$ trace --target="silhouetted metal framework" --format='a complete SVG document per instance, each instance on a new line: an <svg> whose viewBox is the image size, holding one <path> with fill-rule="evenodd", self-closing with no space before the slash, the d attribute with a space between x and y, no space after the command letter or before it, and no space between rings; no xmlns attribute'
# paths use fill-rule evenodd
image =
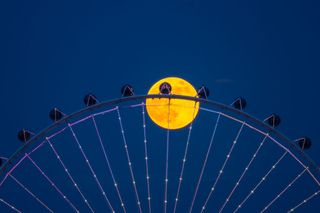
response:
<svg viewBox="0 0 320 213"><path fill-rule="evenodd" d="M285 147L291 150L289 151L294 151L295 154L291 153L290 154L296 157L298 153L299 160L303 159L305 164L304 166L307 166L309 171L314 175L316 175L318 182L320 175L320 169L312 159L292 140L287 137L279 131L265 122L254 117L243 111L237 109L230 105L223 104L215 101L194 97L179 95L151 94L153 95L130 96L97 103L89 106L69 115L64 116L64 117L50 125L46 128L35 135L31 138L18 149L2 166L0 170L0 176L2 176L9 168L13 166L18 158L25 153L30 146L37 141L46 137L48 133L62 125L66 124L72 120L77 118L84 114L106 107L128 102L133 101L144 101L151 98L163 98L180 99L194 101L198 102L202 104L208 105L218 110L217 112L227 115L231 113L242 116L249 121L265 129L268 134L266 136L273 140L276 138L281 140L287 143L288 147ZM266 132L261 131L262 134Z"/></svg>

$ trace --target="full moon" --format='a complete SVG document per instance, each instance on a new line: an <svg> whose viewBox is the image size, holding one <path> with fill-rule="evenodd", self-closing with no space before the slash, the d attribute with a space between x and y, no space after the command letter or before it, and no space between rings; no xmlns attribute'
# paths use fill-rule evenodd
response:
<svg viewBox="0 0 320 213"><path fill-rule="evenodd" d="M199 102L187 100L168 98L148 98L146 101L147 112L152 121L162 128L173 130L182 128L186 126L192 122L198 114L199 106ZM183 95L187 96L196 97L197 96L197 92L191 84L185 80L177 77L167 77L156 82L149 90L148 94L160 94L160 87L163 83L167 83L171 86L171 90L170 94L177 95Z"/></svg>

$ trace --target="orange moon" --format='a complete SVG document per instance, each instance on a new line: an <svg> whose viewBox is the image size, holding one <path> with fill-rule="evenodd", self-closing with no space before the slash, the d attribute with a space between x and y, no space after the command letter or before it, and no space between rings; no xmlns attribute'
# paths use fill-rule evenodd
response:
<svg viewBox="0 0 320 213"><path fill-rule="evenodd" d="M159 126L163 128L173 130L182 128L186 126L192 122L198 114L199 106L199 102L187 100L168 98L148 98L146 101L146 106L147 112L152 121ZM188 82L182 78L174 77L167 77L156 82L149 90L148 94L160 94L160 85L165 82L170 84L171 88L171 94L176 95L183 95L187 96L196 97L197 93L196 89Z"/></svg>

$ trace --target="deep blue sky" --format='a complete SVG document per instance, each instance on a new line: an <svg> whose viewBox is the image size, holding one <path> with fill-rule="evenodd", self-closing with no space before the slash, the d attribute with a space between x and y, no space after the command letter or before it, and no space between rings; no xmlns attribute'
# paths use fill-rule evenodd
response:
<svg viewBox="0 0 320 213"><path fill-rule="evenodd" d="M152 83L163 77L178 76L186 79L197 87L203 84L210 88L212 99L225 103L231 103L236 96L245 96L248 102L247 112L262 119L270 113L275 112L281 115L283 121L280 130L293 139L302 135L309 135L313 141L313 148L307 151L316 162L320 163L319 107L320 33L320 3L316 1L198 1L192 0L162 1L90 1L86 2L72 1L1 1L0 6L0 62L1 128L0 154L7 157L21 145L16 138L17 130L24 127L38 131L50 124L47 115L51 107L58 106L68 114L81 108L83 95L92 91L102 100L120 97L119 89L125 82L133 85L137 94L145 94Z"/></svg>

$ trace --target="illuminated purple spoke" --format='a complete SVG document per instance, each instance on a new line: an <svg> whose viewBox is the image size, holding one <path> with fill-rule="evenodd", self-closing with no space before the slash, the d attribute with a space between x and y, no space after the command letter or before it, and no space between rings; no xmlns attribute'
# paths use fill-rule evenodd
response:
<svg viewBox="0 0 320 213"><path fill-rule="evenodd" d="M20 213L22 212L15 207L7 202L1 198L0 197L0 202L1 202L7 206L9 208L16 212Z"/></svg>
<svg viewBox="0 0 320 213"><path fill-rule="evenodd" d="M192 129L193 123L193 121L192 121L189 127L188 135L186 144L184 154L182 161L182 164L179 179L177 191L175 201L173 213L177 212L176 211L177 205L179 199L180 191L182 183L184 171L186 160L187 155L190 141ZM194 117L196 106L196 102L194 108L193 113L193 117Z"/></svg>
<svg viewBox="0 0 320 213"><path fill-rule="evenodd" d="M170 117L170 100L169 98L168 105L168 109L167 124L167 128L166 145L166 159L165 174L165 178L164 182L165 183L164 196L164 213L168 212L167 211L167 200L168 182L168 170L169 164L168 166L169 160L169 152L170 134L170 121L169 123Z"/></svg>
<svg viewBox="0 0 320 213"><path fill-rule="evenodd" d="M146 179L147 184L147 188L148 198L147 196L148 203L149 213L151 213L151 201L150 184L149 168L148 161L148 152L147 143L146 126L146 122L144 104L142 104L142 111L143 127L144 139L144 143L145 161Z"/></svg>
<svg viewBox="0 0 320 213"><path fill-rule="evenodd" d="M35 162L27 153L25 155L32 163L42 175L46 180L47 178L47 180L51 185L61 196L71 207L74 211L79 212L79 211L74 205L67 197L57 186L43 171Z"/></svg>
<svg viewBox="0 0 320 213"><path fill-rule="evenodd" d="M53 211L42 201L34 194L25 186L12 175L10 175L10 179L11 178L22 188L32 197L41 205L50 212L53 213Z"/></svg>
<svg viewBox="0 0 320 213"><path fill-rule="evenodd" d="M50 212L53 212L50 208L35 195L23 184L19 181L10 173L7 175L12 179L23 189L36 200L36 201ZM1 158L7 161L9 159L5 157L0 157Z"/></svg>
<svg viewBox="0 0 320 213"><path fill-rule="evenodd" d="M114 210L103 188L99 180L90 163L89 160L86 155L72 127L71 124L68 124L74 138L76 143L77 143L79 149L87 164L87 165L89 168L103 196L108 205L109 209L110 207L111 212L114 212Z"/></svg>
<svg viewBox="0 0 320 213"><path fill-rule="evenodd" d="M8 173L7 171L7 173L3 179L0 184L0 188L4 182L11 173L25 160L26 156L23 156L9 171ZM4 159L6 159L5 157Z"/></svg>
<svg viewBox="0 0 320 213"><path fill-rule="evenodd" d="M77 190L84 201L86 205L87 205L91 212L95 212L94 211L86 198L80 189L78 185L75 181L74 179L67 168L62 160L60 155L58 153L49 139L50 138L46 138L46 139L48 143L55 155L58 160L62 166L67 175L71 181L73 185Z"/></svg>
<svg viewBox="0 0 320 213"><path fill-rule="evenodd" d="M120 128L124 145L125 150L128 163L129 168L132 181L133 186L135 193L135 195L138 207L140 213L142 213L141 205L140 201L136 184L135 178L132 167L132 163L130 157L128 147L126 140L125 134L124 130L120 113L119 108L120 107L117 107L117 111Z"/></svg>
<svg viewBox="0 0 320 213"><path fill-rule="evenodd" d="M275 197L267 206L266 205L264 209L263 207L263 210L259 213L261 213L265 212L269 207L270 209L270 206L280 198L290 187L292 187L293 184L305 173L308 168L305 168L302 172L295 177L283 190L276 196Z"/></svg>
<svg viewBox="0 0 320 213"><path fill-rule="evenodd" d="M203 163L199 178L197 183L196 187L191 204L189 211L189 213L191 213L193 209L194 204L198 191L200 184L202 180L203 175L207 162L209 155L211 151L211 149L216 132L219 122L221 115L220 113L219 113L216 121L214 129L212 135L207 151L205 159Z"/></svg>
<svg viewBox="0 0 320 213"><path fill-rule="evenodd" d="M226 205L229 201L236 189L239 185L246 173L249 169L252 163L256 157L264 143L268 137L268 133L263 139L259 146L253 155L247 166L246 166L237 182L236 183L232 190L225 201L222 207L220 208L219 213L222 212Z"/></svg>
<svg viewBox="0 0 320 213"><path fill-rule="evenodd" d="M118 186L118 184L115 178L110 162L104 146L99 129L96 123L94 116L92 116L92 118L97 135L99 139L100 145L106 161L107 165L113 181L114 186L116 190L118 197L120 201L120 205L122 206L124 212L126 212L125 206L120 193Z"/></svg>
<svg viewBox="0 0 320 213"><path fill-rule="evenodd" d="M245 123L243 122L239 130L235 139L232 144L231 148L230 149L222 166L222 167L219 172L218 176L215 181L212 187L211 188L209 195L207 197L205 202L203 206L202 205L201 213L205 210L207 204L211 196L214 192L217 184L221 176L222 175L226 165L230 158L233 150L243 129Z"/></svg>
<svg viewBox="0 0 320 213"><path fill-rule="evenodd" d="M303 205L308 202L315 197L320 194L320 190L317 191L310 196L305 199L297 205L289 210L287 213L294 212L295 210Z"/></svg>
<svg viewBox="0 0 320 213"><path fill-rule="evenodd" d="M266 174L266 175L262 177L260 181L255 186L246 197L237 207L233 212L234 213L238 211L254 193L259 186L265 181L270 174L277 166L286 155L288 152L286 151L276 162L270 169Z"/></svg>

